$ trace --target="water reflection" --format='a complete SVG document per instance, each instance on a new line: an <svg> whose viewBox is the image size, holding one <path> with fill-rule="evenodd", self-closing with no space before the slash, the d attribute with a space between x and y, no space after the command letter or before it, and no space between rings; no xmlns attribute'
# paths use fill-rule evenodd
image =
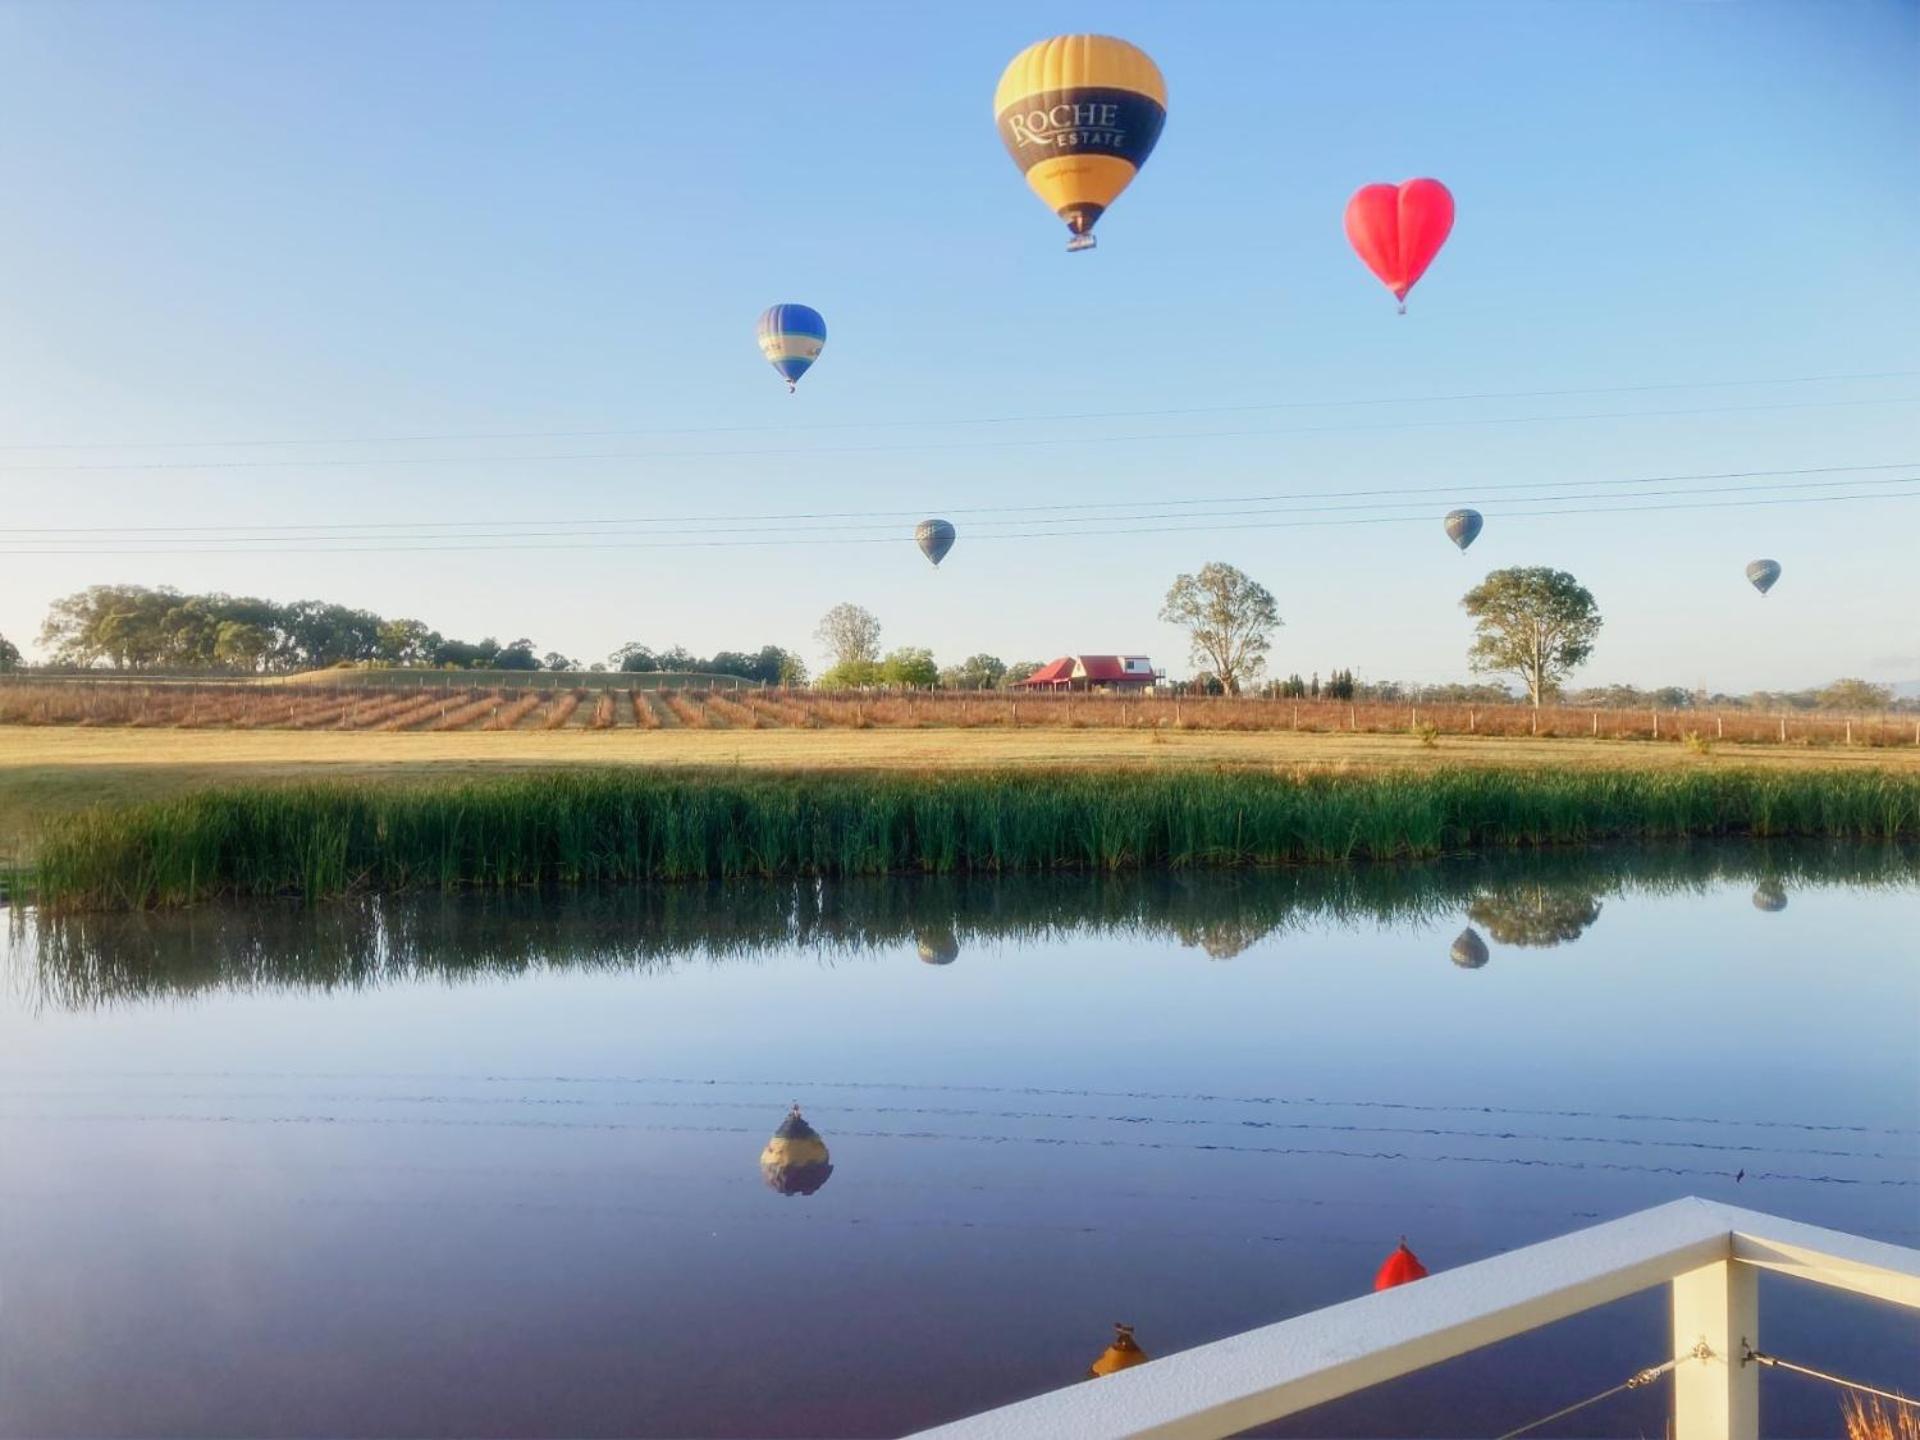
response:
<svg viewBox="0 0 1920 1440"><path fill-rule="evenodd" d="M1477 969L1486 965L1490 957L1490 953L1483 937L1470 925L1455 939L1450 949L1450 958L1455 965L1467 969Z"/></svg>
<svg viewBox="0 0 1920 1440"><path fill-rule="evenodd" d="M785 1196L811 1196L821 1189L834 1172L828 1149L818 1132L805 1120L796 1101L759 1156L762 1176L767 1187Z"/></svg>
<svg viewBox="0 0 1920 1440"><path fill-rule="evenodd" d="M1552 947L1579 939L1598 918L1602 908L1599 899L1577 884L1555 884L1535 882L1476 896L1468 906L1468 917L1485 928L1496 943L1521 947Z"/></svg>
<svg viewBox="0 0 1920 1440"><path fill-rule="evenodd" d="M1435 863L1112 876L981 876L663 886L563 894L471 894L346 901L311 908L266 904L165 914L48 916L12 911L7 978L32 1008L80 1009L215 991L360 988L421 979L459 980L542 971L649 971L690 963L749 963L799 948L826 961L909 951L930 965L948 965L969 944L1032 943L1090 932L1176 944L1225 961L1280 933L1316 926L1417 927L1463 916L1472 922L1451 944L1452 963L1471 970L1487 963L1492 946L1547 947L1575 942L1599 918L1606 896L1707 892L1726 881L1759 881L1752 902L1765 911L1785 906L1785 885L1920 885L1920 853L1909 847L1750 843L1492 854Z"/></svg>

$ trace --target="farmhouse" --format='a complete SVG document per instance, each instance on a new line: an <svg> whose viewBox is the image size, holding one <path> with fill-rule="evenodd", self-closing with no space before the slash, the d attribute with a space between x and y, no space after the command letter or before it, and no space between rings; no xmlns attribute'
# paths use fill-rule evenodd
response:
<svg viewBox="0 0 1920 1440"><path fill-rule="evenodd" d="M1040 690L1142 690L1152 688L1160 677L1146 656L1079 655L1061 657L1042 667L1024 680L1015 682L1016 687Z"/></svg>

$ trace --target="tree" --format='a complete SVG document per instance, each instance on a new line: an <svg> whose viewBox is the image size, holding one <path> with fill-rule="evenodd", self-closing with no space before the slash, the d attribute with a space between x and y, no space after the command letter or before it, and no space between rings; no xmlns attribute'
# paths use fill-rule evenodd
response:
<svg viewBox="0 0 1920 1440"><path fill-rule="evenodd" d="M880 655L881 626L877 618L862 607L844 602L829 610L821 619L815 633L822 646L832 658L836 669L852 664L877 662Z"/></svg>
<svg viewBox="0 0 1920 1440"><path fill-rule="evenodd" d="M4 636L0 636L0 673L15 671L22 665L22 656L17 647L7 640Z"/></svg>
<svg viewBox="0 0 1920 1440"><path fill-rule="evenodd" d="M881 678L884 684L904 687L929 688L938 682L939 672L929 648L903 647L890 652L881 664Z"/></svg>
<svg viewBox="0 0 1920 1440"><path fill-rule="evenodd" d="M418 666L430 663L436 648L443 643L443 637L418 620L398 619L385 622L379 627L376 650L377 658L392 666Z"/></svg>
<svg viewBox="0 0 1920 1440"><path fill-rule="evenodd" d="M993 688L1000 684L1008 669L1004 662L991 655L981 652L956 665L940 671L939 682L944 689L981 690Z"/></svg>
<svg viewBox="0 0 1920 1440"><path fill-rule="evenodd" d="M1461 605L1476 621L1476 638L1469 652L1470 667L1476 672L1513 674L1524 683L1531 704L1538 709L1577 665L1588 659L1603 621L1592 595L1567 572L1544 567L1512 567L1495 571L1462 598Z"/></svg>
<svg viewBox="0 0 1920 1440"><path fill-rule="evenodd" d="M1848 711L1884 711L1891 707L1894 696L1890 686L1876 684L1857 678L1842 678L1823 688L1818 694L1818 704L1824 709Z"/></svg>
<svg viewBox="0 0 1920 1440"><path fill-rule="evenodd" d="M499 649L492 659L493 668L515 671L532 671L541 669L541 661L534 655L535 645L531 639L522 637L513 641L508 645Z"/></svg>
<svg viewBox="0 0 1920 1440"><path fill-rule="evenodd" d="M660 668L652 650L639 642L628 642L608 656L608 665L623 673L650 673Z"/></svg>
<svg viewBox="0 0 1920 1440"><path fill-rule="evenodd" d="M1282 625L1272 593L1233 566L1215 561L1201 568L1197 575L1180 574L1167 594L1160 618L1188 631L1193 663L1210 671L1229 693L1238 693L1242 683L1256 678L1264 667L1273 631Z"/></svg>
<svg viewBox="0 0 1920 1440"><path fill-rule="evenodd" d="M873 687L883 683L882 667L877 660L850 660L830 667L819 676L816 683L820 689L832 690Z"/></svg>
<svg viewBox="0 0 1920 1440"><path fill-rule="evenodd" d="M573 671L580 668L577 661L557 652L548 652L541 660L541 667L549 671Z"/></svg>
<svg viewBox="0 0 1920 1440"><path fill-rule="evenodd" d="M1028 678L1042 668L1043 662L1023 661L1015 661L1006 667L998 683L1001 688L1011 687Z"/></svg>

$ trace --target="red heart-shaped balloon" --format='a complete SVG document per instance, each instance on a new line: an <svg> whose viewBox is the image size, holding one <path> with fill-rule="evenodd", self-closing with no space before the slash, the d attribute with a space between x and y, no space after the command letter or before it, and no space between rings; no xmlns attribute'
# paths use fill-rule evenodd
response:
<svg viewBox="0 0 1920 1440"><path fill-rule="evenodd" d="M1454 220L1454 201L1448 189L1437 180L1419 177L1396 186L1382 183L1363 186L1350 198L1345 215L1346 233L1355 251L1372 272L1402 303L1447 239Z"/></svg>

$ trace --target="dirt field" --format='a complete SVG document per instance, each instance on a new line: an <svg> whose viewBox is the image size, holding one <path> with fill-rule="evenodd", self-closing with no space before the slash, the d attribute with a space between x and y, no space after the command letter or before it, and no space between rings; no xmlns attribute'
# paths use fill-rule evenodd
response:
<svg viewBox="0 0 1920 1440"><path fill-rule="evenodd" d="M1612 767L1730 765L1811 767L1870 766L1920 770L1920 747L1847 748L1725 744L1702 756L1673 743L1442 736L1431 749L1406 735L1087 730L704 730L683 728L409 732L183 731L0 726L0 854L19 854L42 818L100 802L163 798L213 783L381 776L397 782L577 765L746 766L786 769L1221 765L1266 768L1308 765L1366 768L1480 765Z"/></svg>

